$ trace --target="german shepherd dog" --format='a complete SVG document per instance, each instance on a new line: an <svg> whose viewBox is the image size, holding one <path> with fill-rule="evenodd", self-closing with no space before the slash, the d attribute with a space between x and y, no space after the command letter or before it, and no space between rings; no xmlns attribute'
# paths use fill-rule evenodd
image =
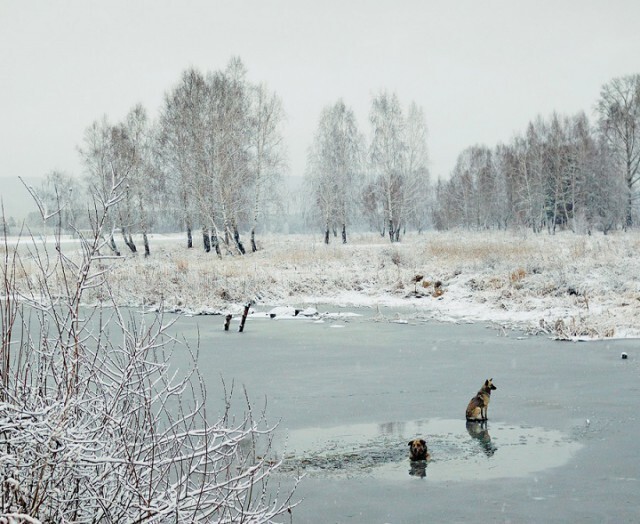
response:
<svg viewBox="0 0 640 524"><path fill-rule="evenodd" d="M469 421L487 421L487 411L490 399L491 391L497 389L492 382L493 379L487 379L475 397L472 398L469 403L466 410L466 419Z"/></svg>
<svg viewBox="0 0 640 524"><path fill-rule="evenodd" d="M415 439L408 442L410 450L410 461L418 461L429 460L430 456L427 449L427 445L424 439Z"/></svg>

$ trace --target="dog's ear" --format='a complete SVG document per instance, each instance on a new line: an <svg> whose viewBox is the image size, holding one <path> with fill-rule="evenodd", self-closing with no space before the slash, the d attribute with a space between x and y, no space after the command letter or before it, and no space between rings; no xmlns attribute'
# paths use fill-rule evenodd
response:
<svg viewBox="0 0 640 524"><path fill-rule="evenodd" d="M413 441L409 441L408 446L411 447L413 443Z"/></svg>
<svg viewBox="0 0 640 524"><path fill-rule="evenodd" d="M489 379L485 380L485 386L489 386L489 380L487 380Z"/></svg>
<svg viewBox="0 0 640 524"><path fill-rule="evenodd" d="M423 446L426 446L426 441L423 439L421 439L420 442Z"/></svg>

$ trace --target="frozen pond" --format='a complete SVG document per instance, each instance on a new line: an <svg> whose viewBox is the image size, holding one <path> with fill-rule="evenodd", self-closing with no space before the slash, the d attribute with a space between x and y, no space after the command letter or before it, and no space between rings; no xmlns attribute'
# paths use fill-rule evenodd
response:
<svg viewBox="0 0 640 524"><path fill-rule="evenodd" d="M461 522L473 520L495 522L633 522L640 516L640 450L638 446L640 385L637 340L579 343L558 342L513 332L504 333L479 325L442 324L423 319L410 311L382 311L386 320L374 321L378 312L367 310L332 310L337 314L319 320L289 320L249 317L243 334L235 321L225 333L221 316L181 317L173 328L192 342L200 335L199 368L206 379L212 408L221 397L221 376L227 384L245 385L255 406L261 407L266 399L269 421L279 422L274 450L284 461L277 480L286 486L297 471L306 476L295 494L304 501L293 512L293 522ZM463 413L467 403L485 379L493 377L498 389L493 392L487 426L466 425ZM427 463L409 463L407 440L424 437L433 459ZM622 350L629 354L628 360L620 360ZM362 316L344 315L348 312L360 312Z"/></svg>

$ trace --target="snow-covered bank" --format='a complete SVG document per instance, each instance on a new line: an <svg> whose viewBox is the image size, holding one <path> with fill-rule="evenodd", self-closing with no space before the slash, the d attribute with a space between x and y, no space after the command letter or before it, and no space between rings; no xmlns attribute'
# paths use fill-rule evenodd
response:
<svg viewBox="0 0 640 524"><path fill-rule="evenodd" d="M319 304L334 304L374 307L378 305L415 308L416 314L444 321L484 321L508 328L515 327L568 339L586 339L612 337L640 337L640 232L585 236L564 232L556 235L506 232L453 232L406 235L400 243L391 244L376 234L353 235L347 245L336 242L326 246L319 235L270 236L262 239L258 253L218 258L197 248L186 250L181 236L164 237L157 235L151 240L152 257L131 256L112 262L111 289L122 305L142 305L196 313L238 312L248 300L264 306L293 306L301 309Z"/></svg>

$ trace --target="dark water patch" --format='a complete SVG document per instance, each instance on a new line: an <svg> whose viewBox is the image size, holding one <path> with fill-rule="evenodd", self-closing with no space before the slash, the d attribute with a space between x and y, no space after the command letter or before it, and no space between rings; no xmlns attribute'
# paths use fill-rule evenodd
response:
<svg viewBox="0 0 640 524"><path fill-rule="evenodd" d="M466 423L462 420L433 419L398 423L345 425L329 428L307 428L290 432L285 442L276 443L276 449L280 449L283 462L279 472L284 473L300 473L321 477L347 477L368 476L387 479L403 479L410 475L437 481L463 481L524 476L568 463L581 444L560 432L537 427L518 426L501 423ZM414 462L410 461L408 443L412 438L425 438L432 460Z"/></svg>

